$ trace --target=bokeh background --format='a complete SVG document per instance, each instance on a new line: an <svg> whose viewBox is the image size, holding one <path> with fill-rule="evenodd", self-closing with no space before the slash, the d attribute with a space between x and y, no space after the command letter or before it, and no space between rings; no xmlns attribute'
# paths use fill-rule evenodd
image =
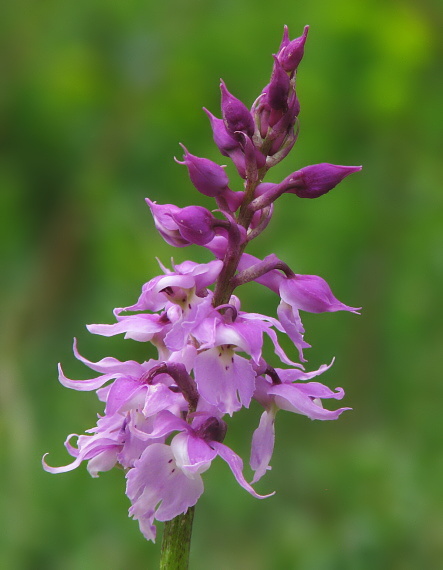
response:
<svg viewBox="0 0 443 570"><path fill-rule="evenodd" d="M0 22L3 147L0 161L1 305L1 374L0 567L8 569L87 570L156 569L161 545L147 544L128 515L123 472L115 470L92 480L83 466L62 476L42 472L40 458L46 451L53 466L69 462L62 444L66 434L91 428L100 409L94 394L73 392L58 385L56 363L62 360L67 376L87 379L88 371L71 355L72 337L78 337L81 353L93 360L109 355L125 359L146 359L146 347L135 342L89 336L84 323L113 322L112 308L134 303L142 284L159 272L154 258L209 261L209 254L196 248L173 250L156 234L144 197L185 206L191 203L210 204L193 190L184 168L172 162L182 141L192 153L221 162L201 106L219 112L218 78L223 77L231 91L250 105L267 81L285 23L294 38L307 23L311 27L304 60L299 69L298 92L302 107L300 139L292 153L268 178L276 182L294 170L311 163L364 164L364 170L318 201L282 196L268 231L255 241L251 251L261 257L273 251L300 273L316 273L326 278L341 301L363 308L361 316L346 314L304 315L310 367L337 359L323 381L346 390L345 404L354 407L336 422L314 422L282 411L277 419L277 441L272 471L257 486L260 492L278 491L270 500L256 501L238 486L224 463L216 461L204 477L206 489L196 511L191 564L192 569L410 570L440 568L443 555L442 322L443 239L442 142L442 5L432 1L320 0L305 2L250 0L180 1L123 0L19 0L3 4ZM227 443L245 457L261 411L256 406L232 419ZM257 285L246 286L242 306L274 315L278 299ZM227 167L235 188L234 169Z"/></svg>

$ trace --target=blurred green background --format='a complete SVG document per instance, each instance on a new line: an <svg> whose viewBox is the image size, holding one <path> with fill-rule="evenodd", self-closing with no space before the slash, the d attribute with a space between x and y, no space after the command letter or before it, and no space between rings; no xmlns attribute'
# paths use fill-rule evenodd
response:
<svg viewBox="0 0 443 570"><path fill-rule="evenodd" d="M83 466L71 473L56 476L43 472L39 459L46 451L53 466L69 460L62 443L67 434L92 427L101 408L94 394L73 392L58 385L56 367L59 360L70 378L87 378L89 372L71 355L72 337L78 337L81 353L93 360L109 355L127 359L145 359L147 347L135 342L89 336L84 323L113 322L112 308L134 303L142 284L159 272L154 257L208 261L211 255L196 248L173 250L156 234L144 197L165 203L210 205L191 186L185 169L172 161L182 141L192 153L225 163L214 146L202 105L219 114L218 78L223 77L232 92L250 105L267 81L285 23L295 38L307 23L311 25L305 57L299 71L298 92L302 107L300 137L294 151L268 178L275 182L302 166L322 161L365 167L319 201L283 196L268 230L250 248L258 257L274 252L299 272L323 275L341 301L364 308L360 317L349 314L304 315L310 368L337 357L334 367L321 379L331 387L342 386L352 410L335 422L315 422L283 411L277 418L277 440L272 471L256 486L261 493L277 490L275 497L258 502L241 489L220 460L204 476L206 491L196 511L191 564L192 569L408 570L441 568L443 554L442 325L443 238L442 147L442 5L432 1L318 0L308 2L233 0L215 1L17 0L3 5L0 21L3 144L0 162L1 208L1 416L0 567L7 569L90 570L156 569L160 546L147 543L127 513L123 472L115 470L92 480ZM233 418L226 442L247 459L251 435L261 411L254 407ZM256 285L247 285L242 298L244 308L275 315L276 296ZM240 184L228 166L233 188Z"/></svg>

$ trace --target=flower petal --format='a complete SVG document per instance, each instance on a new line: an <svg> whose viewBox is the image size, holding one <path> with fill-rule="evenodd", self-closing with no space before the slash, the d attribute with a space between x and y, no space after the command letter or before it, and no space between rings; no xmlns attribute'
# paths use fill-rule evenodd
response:
<svg viewBox="0 0 443 570"><path fill-rule="evenodd" d="M266 471L271 469L269 463L273 453L275 438L275 433L274 424L276 411L274 407L269 411L263 411L258 428L254 432L252 440L250 463L251 467L255 472L252 484L256 483L266 472Z"/></svg>
<svg viewBox="0 0 443 570"><path fill-rule="evenodd" d="M211 447L216 450L217 454L227 463L238 483L253 496L260 499L267 498L275 494L275 492L263 496L258 494L245 479L243 475L243 462L241 458L230 449L230 448L223 444L218 442L212 441L211 443Z"/></svg>
<svg viewBox="0 0 443 570"><path fill-rule="evenodd" d="M139 521L141 530L148 540L155 540L155 531L152 524L154 517L158 520L163 521L171 520L178 515L186 512L188 508L196 504L203 491L203 482L199 475L192 479L188 478L176 464L173 453L170 446L159 443L154 443L145 449L140 458L135 462L135 466L128 471L126 493L132 503L129 514Z"/></svg>
<svg viewBox="0 0 443 570"><path fill-rule="evenodd" d="M303 389L307 385L285 384L273 385L267 392L275 396L275 403L279 408L305 415L311 419L328 420L334 420L338 418L342 412L351 408L341 408L337 410L326 410L312 399L318 396L314 395L311 396L306 394Z"/></svg>
<svg viewBox="0 0 443 570"><path fill-rule="evenodd" d="M250 362L236 354L225 346L221 346L204 351L197 355L194 368L195 378L200 395L208 402L216 407L223 413L232 414L243 406L249 407L255 386L255 373Z"/></svg>

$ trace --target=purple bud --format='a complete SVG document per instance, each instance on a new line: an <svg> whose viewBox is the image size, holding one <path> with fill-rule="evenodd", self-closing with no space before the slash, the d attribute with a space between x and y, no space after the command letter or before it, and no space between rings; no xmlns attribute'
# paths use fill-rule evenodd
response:
<svg viewBox="0 0 443 570"><path fill-rule="evenodd" d="M253 136L255 128L254 121L250 112L246 106L238 99L231 94L227 89L225 84L222 80L220 85L222 97L221 106L223 118L228 133L238 140L238 131L242 131L250 137Z"/></svg>
<svg viewBox="0 0 443 570"><path fill-rule="evenodd" d="M279 290L282 300L297 309L313 313L332 312L343 310L357 313L359 309L345 305L335 298L327 282L321 277L314 275L296 275L282 280L280 286Z"/></svg>
<svg viewBox="0 0 443 570"><path fill-rule="evenodd" d="M238 148L239 146L238 142L227 132L224 121L214 116L210 111L205 108L203 109L208 116L210 121L213 134L213 138L215 143L219 149L222 155L229 156L230 152Z"/></svg>
<svg viewBox="0 0 443 570"><path fill-rule="evenodd" d="M291 41L286 45L282 48L278 55L278 58L283 68L287 72L292 72L296 70L304 54L304 47L306 40L309 26L305 26L304 30L303 35Z"/></svg>
<svg viewBox="0 0 443 570"><path fill-rule="evenodd" d="M254 145L251 139L242 132L238 133L243 139L242 147L244 154L245 177L252 181L256 182L258 179L258 170L264 166L266 162L266 158Z"/></svg>
<svg viewBox="0 0 443 570"><path fill-rule="evenodd" d="M327 163L319 163L321 164L307 166L295 172L285 179L282 184L285 188L285 192L293 193L302 198L316 198L328 192L332 189L347 176L353 173L361 170L362 166L347 166L335 165Z"/></svg>
<svg viewBox="0 0 443 570"><path fill-rule="evenodd" d="M280 45L279 49L279 53L290 43L288 27L286 24L284 27L284 31L282 39Z"/></svg>
<svg viewBox="0 0 443 570"><path fill-rule="evenodd" d="M172 217L177 226L182 237L192 243L198 245L204 245L210 242L215 236L213 225L216 220L210 211L200 206L189 206L172 213Z"/></svg>
<svg viewBox="0 0 443 570"><path fill-rule="evenodd" d="M239 147L229 152L229 157L234 164L237 170L239 175L244 179L246 178L246 170L245 157L243 151L240 146Z"/></svg>
<svg viewBox="0 0 443 570"><path fill-rule="evenodd" d="M237 211L241 205L246 194L242 191L235 192L227 188L223 196L226 201L230 211L233 212Z"/></svg>
<svg viewBox="0 0 443 570"><path fill-rule="evenodd" d="M267 155L272 156L281 150L283 145L289 139L293 139L295 144L296 136L294 140L294 128L300 109L300 105L295 91L292 91L289 96L287 109L284 113L275 111L270 119L270 123L272 126L272 130L268 138L273 141L269 151Z"/></svg>
<svg viewBox="0 0 443 570"><path fill-rule="evenodd" d="M183 164L187 166L190 178L192 182L198 191L207 196L214 197L219 196L226 189L229 182L227 175L221 166L208 159L195 156L189 153L185 146L181 145L185 152L183 162L176 160L177 164Z"/></svg>
<svg viewBox="0 0 443 570"><path fill-rule="evenodd" d="M180 211L180 208L172 204L168 204L160 205L153 202L147 198L146 201L150 207L151 213L154 219L155 227L166 242L175 247L182 247L190 245L190 241L184 239L179 231L178 226L172 218L172 214Z"/></svg>
<svg viewBox="0 0 443 570"><path fill-rule="evenodd" d="M290 86L290 79L288 75L284 70L277 57L274 54L274 64L270 82L268 88L268 94L267 101L270 107L275 110L286 110L288 105L288 98Z"/></svg>
<svg viewBox="0 0 443 570"><path fill-rule="evenodd" d="M296 141L298 136L298 132L295 132L293 127L287 136L283 140L279 146L277 151L274 153L274 145L276 149L278 140L273 145L266 161L266 166L268 170L280 162L286 157L293 147Z"/></svg>

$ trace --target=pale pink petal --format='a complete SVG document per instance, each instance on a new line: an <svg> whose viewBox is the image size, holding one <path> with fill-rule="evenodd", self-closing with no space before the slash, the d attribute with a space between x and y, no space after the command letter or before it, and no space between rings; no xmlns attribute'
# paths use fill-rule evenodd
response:
<svg viewBox="0 0 443 570"><path fill-rule="evenodd" d="M303 355L303 348L310 348L310 345L304 341L304 329L297 309L292 307L284 301L281 301L277 309L277 313L281 323L286 333L293 342L298 350L300 360L303 362L307 362Z"/></svg>
<svg viewBox="0 0 443 570"><path fill-rule="evenodd" d="M221 346L204 351L197 355L194 368L195 378L200 395L211 404L215 406L223 413L231 415L242 407L249 407L255 386L255 373L250 362L236 354L225 346Z"/></svg>
<svg viewBox="0 0 443 570"><path fill-rule="evenodd" d="M146 448L139 459L135 463L134 468L128 471L126 492L132 504L128 514L140 521L141 530L149 540L155 540L155 530L151 529L154 516L157 520L164 521L170 520L178 515L186 512L188 508L196 504L203 491L203 483L199 475L192 479L188 478L178 467L175 462L173 453L169 445L154 443Z"/></svg>
<svg viewBox="0 0 443 570"><path fill-rule="evenodd" d="M177 466L183 471L187 477L194 478L196 474L200 474L209 469L211 462L217 455L215 451L202 439L189 432L183 432L176 435L171 442L171 448L174 455Z"/></svg>
<svg viewBox="0 0 443 570"><path fill-rule="evenodd" d="M253 496L260 499L267 498L275 494L275 492L264 496L257 494L255 490L248 484L243 475L243 460L228 447L221 443L212 441L211 446L223 460L227 463L238 483Z"/></svg>
<svg viewBox="0 0 443 570"><path fill-rule="evenodd" d="M305 372L301 370L297 369L286 369L276 368L275 370L278 375L283 382L287 383L297 381L301 381L308 380L321 374L327 370L333 365L334 358L329 365L323 364L316 370L309 372Z"/></svg>
<svg viewBox="0 0 443 570"><path fill-rule="evenodd" d="M274 426L275 418L275 409L273 408L269 411L264 411L261 417L259 425L253 434L251 450L250 465L255 472L252 484L256 483L266 472L272 468L269 465L273 453L275 438L275 430Z"/></svg>
<svg viewBox="0 0 443 570"><path fill-rule="evenodd" d="M59 380L62 385L69 388L82 391L87 391L96 390L102 386L108 381L116 378L119 374L105 374L95 378L83 380L72 380L66 377L64 374L60 364L58 365L59 375Z"/></svg>
<svg viewBox="0 0 443 570"><path fill-rule="evenodd" d="M107 357L97 362L92 362L80 355L77 349L77 342L75 338L73 351L76 358L85 364L90 368L100 373L130 375L136 377L140 377L145 371L142 365L134 361L126 361L122 362L112 357Z"/></svg>
<svg viewBox="0 0 443 570"><path fill-rule="evenodd" d="M274 395L275 399L275 404L282 409L305 415L311 419L328 420L332 420L337 419L342 412L351 408L342 408L335 410L328 410L323 408L320 402L316 403L313 398L318 397L314 394L308 396L301 388L307 385L285 384L280 384L271 386L268 392ZM340 391L339 396L342 395Z"/></svg>

